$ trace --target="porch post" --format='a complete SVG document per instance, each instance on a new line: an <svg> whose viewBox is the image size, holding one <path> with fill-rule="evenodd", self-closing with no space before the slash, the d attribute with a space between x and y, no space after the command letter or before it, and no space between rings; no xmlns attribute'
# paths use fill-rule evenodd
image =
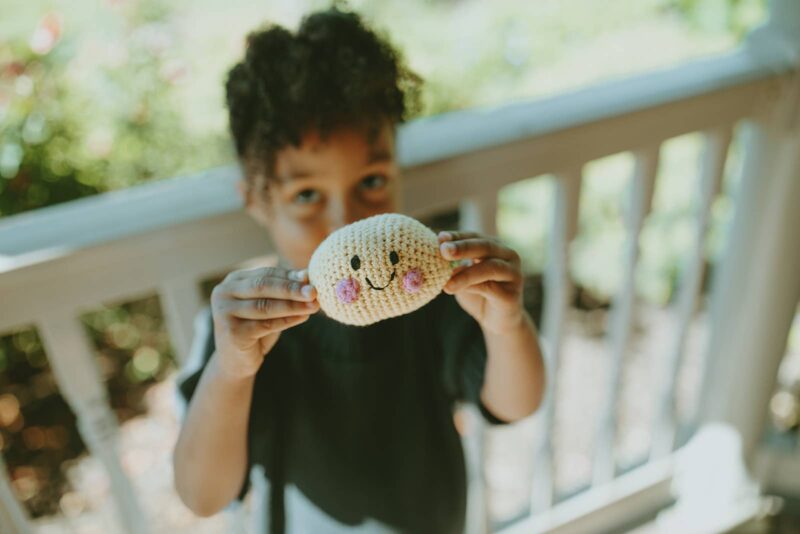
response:
<svg viewBox="0 0 800 534"><path fill-rule="evenodd" d="M747 37L744 47L757 58L759 62L776 70L783 72L800 68L800 3L796 0L770 0L769 17L767 23L753 30Z"/></svg>
<svg viewBox="0 0 800 534"><path fill-rule="evenodd" d="M772 0L770 22L754 32L747 46L764 59L772 58L772 65L784 65L786 74L759 104L754 118L746 122L744 156L741 179L736 197L734 220L729 232L727 248L720 262L712 296L712 327L707 356L704 383L698 411L698 423L722 422L732 425L741 435L743 456L752 473L752 462L767 420L769 401L775 387L778 369L784 353L788 334L800 295L800 69L800 3L795 0ZM793 74L787 67L793 65Z"/></svg>

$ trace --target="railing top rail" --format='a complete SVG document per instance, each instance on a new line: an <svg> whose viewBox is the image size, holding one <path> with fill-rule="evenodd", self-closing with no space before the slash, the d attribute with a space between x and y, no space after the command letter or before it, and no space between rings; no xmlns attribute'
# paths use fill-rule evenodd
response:
<svg viewBox="0 0 800 534"><path fill-rule="evenodd" d="M765 78L791 68L790 62L767 61L749 47L741 47L731 52L702 58L674 67L651 71L642 74L614 79L577 90L560 93L550 97L512 103L490 108L480 108L447 113L410 122L402 131L399 141L400 159L404 166L413 167L522 139L545 135L559 131L722 90Z"/></svg>
<svg viewBox="0 0 800 534"><path fill-rule="evenodd" d="M398 143L400 166L411 168L518 141L538 137L745 84L766 78L782 68L774 62L766 62L749 48L741 47L730 53L701 59L676 67L611 81L551 97L493 107L459 111L412 121L400 128ZM240 173L237 165L228 165L192 175L163 180L49 207L0 220L0 274L66 254L83 247L100 244L125 237L240 209L242 204L233 187Z"/></svg>

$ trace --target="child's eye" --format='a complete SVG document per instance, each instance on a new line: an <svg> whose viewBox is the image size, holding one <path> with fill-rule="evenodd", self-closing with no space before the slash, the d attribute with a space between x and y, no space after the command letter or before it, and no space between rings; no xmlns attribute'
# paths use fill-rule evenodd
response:
<svg viewBox="0 0 800 534"><path fill-rule="evenodd" d="M311 189L305 189L296 194L293 199L293 202L297 204L309 204L317 202L320 200L321 196L319 192L315 190Z"/></svg>
<svg viewBox="0 0 800 534"><path fill-rule="evenodd" d="M374 190L382 188L386 185L387 179L385 175L379 174L371 174L362 179L360 186L364 189L369 190Z"/></svg>

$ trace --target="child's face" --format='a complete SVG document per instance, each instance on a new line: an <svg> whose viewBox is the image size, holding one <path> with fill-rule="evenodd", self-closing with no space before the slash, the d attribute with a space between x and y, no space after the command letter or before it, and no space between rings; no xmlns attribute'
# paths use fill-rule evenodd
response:
<svg viewBox="0 0 800 534"><path fill-rule="evenodd" d="M306 267L314 250L331 232L347 224L375 214L397 211L397 195L399 191L399 170L395 161L393 127L386 123L371 144L360 130L350 128L336 130L322 140L316 132L310 132L303 136L300 147L288 146L277 152L275 163L275 176L267 180L259 176L253 180L252 190L248 194L240 187L249 214L268 231L282 258L295 268Z"/></svg>

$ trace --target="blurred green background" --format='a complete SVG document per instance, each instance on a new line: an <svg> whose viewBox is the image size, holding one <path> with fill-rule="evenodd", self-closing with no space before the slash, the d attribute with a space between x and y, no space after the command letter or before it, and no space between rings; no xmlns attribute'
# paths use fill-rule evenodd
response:
<svg viewBox="0 0 800 534"><path fill-rule="evenodd" d="M0 206L0 217L232 162L233 154L227 134L222 81L229 66L241 56L244 36L259 21L273 21L292 26L304 12L329 5L322 1L171 0L27 0L23 2L0 1ZM423 113L427 115L477 106L491 106L577 88L602 80L677 64L696 57L731 50L765 17L766 0L613 0L601 3L591 0L486 1L470 0L410 0L399 2L361 0L348 3L388 35L426 81ZM18 494L34 516L56 513L68 484L63 469L84 450L71 413L58 392L35 330L26 329L0 337L0 446ZM175 367L156 296L133 302L113 303L82 318L97 348L97 357L120 421L141 413L143 392ZM640 296L657 305L670 303L683 259L691 243L701 139L695 134L665 143L653 210L643 234L639 284ZM605 302L619 284L617 262L624 238L621 204L633 161L624 154L594 162L586 168L579 235L573 247L573 274L578 284ZM502 236L522 253L528 273L540 273L545 264L552 179L534 177L502 190L498 224ZM724 225L728 218L740 148L735 140L723 196L714 205L708 259L718 254Z"/></svg>

